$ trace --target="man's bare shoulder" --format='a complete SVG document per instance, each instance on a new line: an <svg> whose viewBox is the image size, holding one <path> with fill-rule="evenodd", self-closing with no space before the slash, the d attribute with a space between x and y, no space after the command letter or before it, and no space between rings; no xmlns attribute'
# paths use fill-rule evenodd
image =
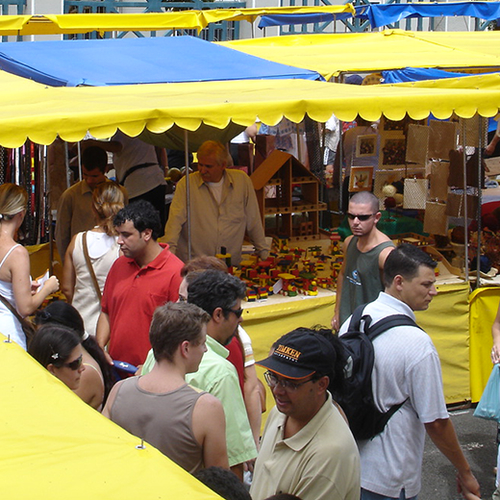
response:
<svg viewBox="0 0 500 500"><path fill-rule="evenodd" d="M375 228L374 234L375 238L375 241L377 245L385 242L392 241L391 238L381 231L379 229Z"/></svg>

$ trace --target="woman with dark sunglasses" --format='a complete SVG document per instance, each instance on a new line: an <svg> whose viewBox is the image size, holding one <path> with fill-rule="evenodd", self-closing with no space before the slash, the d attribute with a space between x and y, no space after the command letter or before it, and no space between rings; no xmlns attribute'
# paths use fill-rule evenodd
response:
<svg viewBox="0 0 500 500"><path fill-rule="evenodd" d="M36 333L27 352L51 373L60 380L72 390L77 390L80 384L81 376L85 369L83 362L83 351L80 338L74 331L64 326L52 324L47 324L39 329Z"/></svg>
<svg viewBox="0 0 500 500"><path fill-rule="evenodd" d="M93 336L89 335L85 330L83 319L75 307L63 301L55 301L36 313L35 323L40 326L50 324L61 325L77 333L80 339L83 349L83 364L87 369L82 376L79 387L75 392L82 400L100 412L104 405L106 399L115 381L115 377L111 366L107 361L103 352Z"/></svg>

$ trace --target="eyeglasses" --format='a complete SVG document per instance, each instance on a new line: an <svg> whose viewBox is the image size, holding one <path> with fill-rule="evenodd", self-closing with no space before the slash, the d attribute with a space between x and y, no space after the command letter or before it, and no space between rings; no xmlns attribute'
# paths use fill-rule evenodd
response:
<svg viewBox="0 0 500 500"><path fill-rule="evenodd" d="M265 371L264 375L266 382L271 389L275 388L278 385L282 387L285 391L292 392L296 391L299 387L311 381L315 381L314 377L302 382L296 383L286 379L278 379L271 371Z"/></svg>
<svg viewBox="0 0 500 500"><path fill-rule="evenodd" d="M359 221L366 221L373 216L377 214L376 213L368 214L359 214L361 215L355 214L347 213L347 216L349 220L353 220L357 217Z"/></svg>
<svg viewBox="0 0 500 500"><path fill-rule="evenodd" d="M78 370L81 366L83 361L83 355L80 355L78 358L70 362L66 363L65 363L61 366L66 367L67 367L74 371Z"/></svg>
<svg viewBox="0 0 500 500"><path fill-rule="evenodd" d="M224 311L229 312L230 312L234 313L237 318L239 318L242 316L243 312L243 308L239 307L241 308L237 309L224 308Z"/></svg>

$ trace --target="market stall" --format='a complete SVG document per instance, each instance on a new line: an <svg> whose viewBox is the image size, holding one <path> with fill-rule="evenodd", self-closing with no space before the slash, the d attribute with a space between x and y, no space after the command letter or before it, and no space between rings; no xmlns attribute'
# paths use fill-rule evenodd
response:
<svg viewBox="0 0 500 500"><path fill-rule="evenodd" d="M358 114L369 120L386 119L396 121L408 116L410 121L426 119L431 111L436 118L448 118L454 114L462 118L469 118L477 114L486 117L495 116L500 106L500 88L498 76L471 77L477 79L446 88L431 85L423 86L348 86L317 81L281 80L226 81L101 87L54 88L32 82L0 72L0 101L3 111L0 121L0 146L19 147L28 138L39 144L49 144L58 136L67 141L80 141L88 131L97 138L109 138L118 128L134 137L146 129L155 133L161 133L176 125L188 131L195 131L202 124L222 128L231 122L244 126L252 124L258 118L267 123L276 125L284 116L295 122L301 121L306 115L316 121L325 122L333 113L343 121L353 120ZM446 354L453 339L445 337L443 342L444 348L438 347L443 360L445 380L458 381L456 386L447 382L447 398L456 400L468 398L467 384L462 383L469 375L463 364L467 350L467 327L461 312L457 329L460 340L462 361L455 363L456 353ZM461 310L465 300L467 285L443 294L448 309L450 302ZM327 320L328 310L332 304L332 296L307 299L318 300L323 320ZM488 64L497 64L496 57L486 54L478 58ZM462 61L471 56L471 51L461 50ZM269 338L256 341L266 350ZM288 310L286 305L283 316L299 314ZM451 54L456 49L446 48L445 55ZM422 315L422 321L425 328L426 315ZM268 306L263 306L264 316ZM495 34L491 39L494 46Z"/></svg>

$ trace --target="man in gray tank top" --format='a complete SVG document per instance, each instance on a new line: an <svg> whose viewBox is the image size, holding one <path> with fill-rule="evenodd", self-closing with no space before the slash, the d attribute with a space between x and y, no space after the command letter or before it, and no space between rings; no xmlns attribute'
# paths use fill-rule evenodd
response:
<svg viewBox="0 0 500 500"><path fill-rule="evenodd" d="M337 281L335 312L332 321L332 327L336 332L345 320L349 317L357 306L370 302L376 299L383 286L381 277L385 261L390 252L394 249L394 245L388 237L375 227L381 217L378 198L369 191L361 191L351 197L347 214L350 227L353 234L346 239L343 245L344 260Z"/></svg>
<svg viewBox="0 0 500 500"><path fill-rule="evenodd" d="M150 339L156 362L150 373L140 377L133 377L117 383L110 393L103 414L128 431L154 446L183 468L192 473L206 467L217 466L229 469L226 445L224 409L217 398L187 384L185 380L186 373L196 372L206 350L206 330L210 316L197 306L185 303L167 303L155 310L150 330Z"/></svg>

